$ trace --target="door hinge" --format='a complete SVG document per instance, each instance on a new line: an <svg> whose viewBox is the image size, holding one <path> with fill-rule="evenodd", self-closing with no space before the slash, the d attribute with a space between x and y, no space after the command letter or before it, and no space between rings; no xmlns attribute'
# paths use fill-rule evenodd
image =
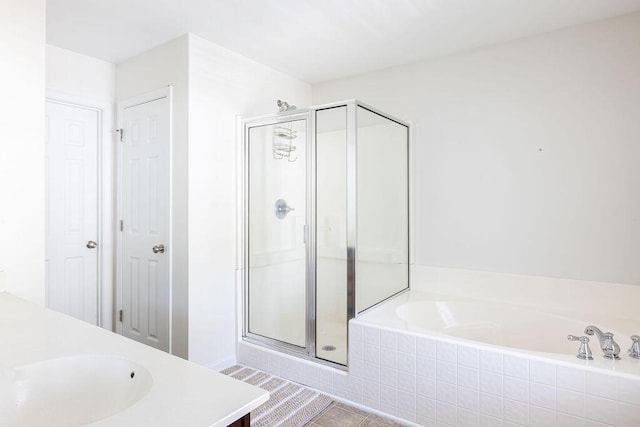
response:
<svg viewBox="0 0 640 427"><path fill-rule="evenodd" d="M120 231L122 232L124 228L124 224L122 219L121 218L119 225Z"/></svg>
<svg viewBox="0 0 640 427"><path fill-rule="evenodd" d="M119 311L119 321L122 322L123 322L123 311L121 308Z"/></svg>
<svg viewBox="0 0 640 427"><path fill-rule="evenodd" d="M123 141L124 129L120 128L115 130L117 131L115 132L119 133L119 139L121 142L125 142Z"/></svg>

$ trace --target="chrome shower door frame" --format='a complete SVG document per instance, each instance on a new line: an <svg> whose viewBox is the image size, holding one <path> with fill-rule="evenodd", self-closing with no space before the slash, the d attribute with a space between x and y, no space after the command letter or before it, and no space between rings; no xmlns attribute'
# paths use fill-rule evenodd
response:
<svg viewBox="0 0 640 427"><path fill-rule="evenodd" d="M309 109L298 109L277 114L248 119L243 121L243 216L243 279L243 322L242 329L243 339L279 351L300 357L315 358L315 235L310 231L315 229L315 217L314 213L315 201L313 190L315 186L315 159L312 146L314 142L312 135L314 131L313 115ZM249 332L249 276L250 270L249 255L249 201L250 197L249 134L251 128L291 122L304 119L306 132L305 151L306 149L305 184L306 197L305 204L306 209L304 237L305 243L305 336L305 348L286 342Z"/></svg>

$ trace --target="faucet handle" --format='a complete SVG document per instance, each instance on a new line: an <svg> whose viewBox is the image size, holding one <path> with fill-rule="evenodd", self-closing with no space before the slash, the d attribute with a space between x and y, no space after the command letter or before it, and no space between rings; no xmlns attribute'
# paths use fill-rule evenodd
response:
<svg viewBox="0 0 640 427"><path fill-rule="evenodd" d="M580 336L580 337L572 335L568 335L567 338L570 341L578 341L581 343L576 357L583 360L593 360L592 352L588 345L589 341L590 341L588 337L584 336Z"/></svg>
<svg viewBox="0 0 640 427"><path fill-rule="evenodd" d="M636 335L633 335L630 337L632 341L633 342L631 347L628 351L629 356L636 359L640 359L640 336Z"/></svg>

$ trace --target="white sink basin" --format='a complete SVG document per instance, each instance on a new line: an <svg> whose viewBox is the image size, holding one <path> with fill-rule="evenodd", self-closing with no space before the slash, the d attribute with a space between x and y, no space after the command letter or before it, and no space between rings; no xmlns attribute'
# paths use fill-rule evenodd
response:
<svg viewBox="0 0 640 427"><path fill-rule="evenodd" d="M148 393L153 382L151 375L145 368L133 362L117 357L93 355L83 355L46 360L17 367L0 372L0 425L25 427L44 426L78 426L101 420L117 413L134 404Z"/></svg>

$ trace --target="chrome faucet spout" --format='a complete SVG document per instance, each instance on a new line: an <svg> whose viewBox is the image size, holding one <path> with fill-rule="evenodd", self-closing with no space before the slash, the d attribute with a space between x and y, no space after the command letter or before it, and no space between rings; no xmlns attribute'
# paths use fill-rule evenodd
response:
<svg viewBox="0 0 640 427"><path fill-rule="evenodd" d="M610 332L604 332L594 325L590 325L585 328L584 332L588 335L595 335L598 339L605 358L610 359L616 360L620 359L619 355L620 351L619 345L615 342L613 338L614 334Z"/></svg>

